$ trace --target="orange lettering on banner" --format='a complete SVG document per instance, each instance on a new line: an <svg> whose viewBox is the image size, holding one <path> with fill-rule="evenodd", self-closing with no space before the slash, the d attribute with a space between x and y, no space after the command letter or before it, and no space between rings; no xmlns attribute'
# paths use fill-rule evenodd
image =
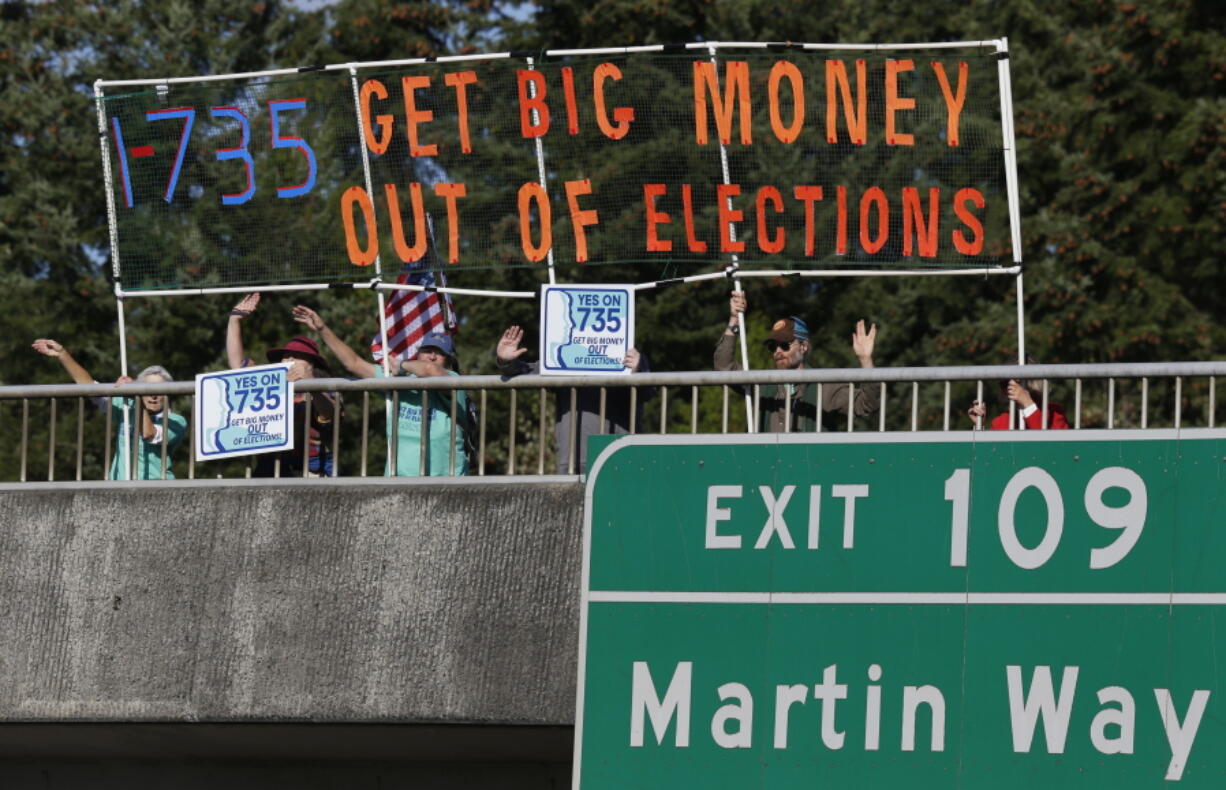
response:
<svg viewBox="0 0 1226 790"><path fill-rule="evenodd" d="M884 192L881 188L874 186L866 190L861 197L859 216L859 235L861 245L865 252L872 254L878 252L885 244L888 239L889 227L889 206ZM875 204L877 208L877 235L875 239L870 237L869 214L871 209Z"/></svg>
<svg viewBox="0 0 1226 790"><path fill-rule="evenodd" d="M757 193L756 198L757 239L759 248L766 253L778 253L784 250L786 239L785 230L780 226L776 226L774 236L769 238L766 224L766 202L773 204L773 210L777 213L783 213L783 202L781 193L776 187L767 185L760 188Z"/></svg>
<svg viewBox="0 0 1226 790"><path fill-rule="evenodd" d="M819 186L804 185L794 187L793 193L795 198L804 204L804 233L805 243L804 248L806 256L813 256L815 251L815 202L823 200L823 188Z"/></svg>
<svg viewBox="0 0 1226 790"><path fill-rule="evenodd" d="M903 207L903 256L913 255L913 234L917 236L920 257L934 258L937 254L939 217L939 188L929 188L929 212L926 220L917 187L904 187L902 191Z"/></svg>
<svg viewBox="0 0 1226 790"><path fill-rule="evenodd" d="M865 88L866 78L866 64L864 60L856 60L856 77L857 83L855 105L854 109L850 85L845 63L840 60L827 60L825 69L827 102L826 121L827 141L831 143L838 143L837 126L838 99L841 94L845 119L851 143L859 145L865 143L867 135L867 96Z"/></svg>
<svg viewBox="0 0 1226 790"><path fill-rule="evenodd" d="M623 138L628 132L635 115L634 109L629 107L619 107L614 109L612 116L616 123L610 124L607 113L604 91L604 84L608 79L617 80L622 79L622 72L614 63L602 63L595 68L593 75L593 92L595 116L599 127L605 136L615 140Z"/></svg>
<svg viewBox="0 0 1226 790"><path fill-rule="evenodd" d="M716 67L712 62L695 60L693 66L694 113L697 144L705 146L708 142L707 95L710 94L719 139L726 145L731 143L733 112L738 111L740 122L740 142L745 145L752 144L751 111L748 62L742 61L728 61L725 65L725 89L721 95Z"/></svg>
<svg viewBox="0 0 1226 790"><path fill-rule="evenodd" d="M590 195L592 191L591 181L587 179L564 182L575 237L576 255L577 262L582 263L588 261L587 243L585 230L586 226L598 224L599 220L597 211L592 209L580 209L578 198L583 195Z"/></svg>
<svg viewBox="0 0 1226 790"><path fill-rule="evenodd" d="M546 86L544 75L537 70L517 70L518 93L521 125L521 136L525 138L535 138L544 136L548 131L550 123L549 111L545 102ZM535 97L529 94L529 84L535 88Z"/></svg>
<svg viewBox="0 0 1226 790"><path fill-rule="evenodd" d="M706 242L697 238L695 232L691 185L685 183L682 187L682 199L684 223L685 227L688 251L695 253L707 252L708 246Z"/></svg>
<svg viewBox="0 0 1226 790"><path fill-rule="evenodd" d="M472 152L468 119L467 86L476 83L478 79L475 71L463 71L445 74L444 79L445 84L454 88L456 98L458 121L458 129L462 153L468 154Z"/></svg>
<svg viewBox="0 0 1226 790"><path fill-rule="evenodd" d="M953 203L956 216L972 232L972 240L967 242L961 230L955 230L952 235L954 246L959 253L966 255L977 255L982 252L984 244L984 234L983 227L979 219L965 207L965 202L970 201L979 209L983 209L987 203L979 190L967 187L959 190L955 195Z"/></svg>
<svg viewBox="0 0 1226 790"><path fill-rule="evenodd" d="M435 195L445 198L448 221L448 263L459 263L459 219L457 203L457 198L466 197L466 185L462 183L435 183L434 188Z"/></svg>
<svg viewBox="0 0 1226 790"><path fill-rule="evenodd" d="M967 62L960 62L958 69L958 84L956 95L952 92L943 64L939 62L933 62L932 66L937 77L947 109L947 141L949 146L959 146L959 119L966 97L969 68Z"/></svg>
<svg viewBox="0 0 1226 790"><path fill-rule="evenodd" d="M409 263L420 260L426 253L428 240L422 194L421 184L417 182L409 183L411 207L414 223L414 243L411 248L407 243L404 235L403 224L398 200L397 187L393 184L385 184L385 189L391 223L394 246L402 262Z"/></svg>
<svg viewBox="0 0 1226 790"><path fill-rule="evenodd" d="M430 78L426 76L404 76L402 80L407 132L410 156L414 157L423 156L436 156L438 152L437 144L419 145L419 138L418 125L432 121L434 117L433 111L416 108L415 90L419 88L428 89L430 85Z"/></svg>
<svg viewBox="0 0 1226 790"><path fill-rule="evenodd" d="M646 225L646 250L654 252L668 252L672 250L672 244L670 240L663 240L658 237L657 225L671 223L670 214L656 209L656 198L664 196L667 192L667 187L663 184L644 184L644 198Z"/></svg>
<svg viewBox="0 0 1226 790"><path fill-rule="evenodd" d="M538 182L525 182L518 193L519 226L522 250L529 261L538 262L544 259L552 245L552 223L551 208L544 188ZM533 245L531 235L531 210L535 202L541 230L540 245Z"/></svg>
<svg viewBox="0 0 1226 790"><path fill-rule="evenodd" d="M378 241L373 202L363 187L353 185L344 192L341 199L341 210L348 255L352 264L359 266L370 266L375 260L378 253ZM366 248L362 247L357 237L353 214L354 204L361 208L367 240Z"/></svg>
<svg viewBox="0 0 1226 790"><path fill-rule="evenodd" d="M579 131L579 121L575 91L573 68L564 66L561 70L565 103L567 115L567 130L569 135L577 135Z"/></svg>
<svg viewBox="0 0 1226 790"><path fill-rule="evenodd" d="M843 255L847 254L848 240L848 224L847 191L846 186L837 186L836 191L836 222L837 226L836 237L836 254Z"/></svg>
<svg viewBox="0 0 1226 790"><path fill-rule="evenodd" d="M720 252L736 253L745 251L745 242L733 240L734 230L732 223L743 221L743 211L732 208L731 198L740 194L741 190L740 186L735 184L718 184L717 189L718 222L720 237Z"/></svg>
<svg viewBox="0 0 1226 790"><path fill-rule="evenodd" d="M886 95L885 116L885 137L888 145L914 145L914 136L909 133L896 133L896 124L895 113L902 110L915 110L916 103L915 99L910 97L899 97L898 92L898 76L900 72L914 70L914 61L909 59L901 60L887 60L885 64L885 91Z"/></svg>
<svg viewBox="0 0 1226 790"><path fill-rule="evenodd" d="M372 114L371 101L372 94L380 99L386 100L389 95L385 85L377 79L369 79L363 82L360 91L360 103L363 121L363 131L367 147L372 152L380 155L385 153L390 143L394 124L393 116L389 114L380 114L373 119L380 126L380 135L376 138L372 121Z"/></svg>
<svg viewBox="0 0 1226 790"><path fill-rule="evenodd" d="M805 101L803 79L800 70L789 61L779 61L774 64L769 75L768 88L769 111L771 127L777 139L784 143L792 143L798 138L803 127L805 115ZM793 99L793 115L791 124L785 126L781 120L779 94L780 82L785 79L790 83Z"/></svg>

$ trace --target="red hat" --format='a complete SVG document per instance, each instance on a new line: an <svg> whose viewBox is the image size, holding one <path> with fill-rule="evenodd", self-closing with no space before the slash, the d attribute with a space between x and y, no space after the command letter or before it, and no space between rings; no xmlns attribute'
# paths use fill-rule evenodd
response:
<svg viewBox="0 0 1226 790"><path fill-rule="evenodd" d="M314 366L330 373L330 367L325 359L321 355L317 344L308 337L299 336L293 338L282 347L269 350L266 355L269 362L274 363L279 362L290 354L310 360Z"/></svg>

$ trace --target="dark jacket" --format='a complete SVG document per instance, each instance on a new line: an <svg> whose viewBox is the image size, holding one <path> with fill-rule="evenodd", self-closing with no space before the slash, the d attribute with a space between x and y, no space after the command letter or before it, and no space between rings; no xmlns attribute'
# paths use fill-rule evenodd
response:
<svg viewBox="0 0 1226 790"><path fill-rule="evenodd" d="M758 389L759 432L785 432L789 394L791 402L791 432L814 432L820 415L823 430L846 430L848 405L853 387L847 383L828 383L820 385L822 408L818 409L818 383L792 385L761 385ZM876 412L880 406L881 384L875 383L854 386L854 415L865 416ZM716 370L727 371L742 370L740 363L736 358L736 336L724 332L721 336L714 353L714 366ZM754 392L752 386L745 391Z"/></svg>

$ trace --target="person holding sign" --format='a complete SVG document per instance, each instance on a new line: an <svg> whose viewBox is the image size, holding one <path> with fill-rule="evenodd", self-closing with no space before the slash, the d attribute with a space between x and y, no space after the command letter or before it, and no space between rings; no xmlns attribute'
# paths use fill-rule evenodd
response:
<svg viewBox="0 0 1226 790"><path fill-rule="evenodd" d="M401 393L396 423L396 476L419 476L421 472L421 425L423 417L423 393L428 397L429 437L426 448L426 468L428 476L465 475L469 474L469 460L466 451L469 399L464 390L455 391L457 422L453 429L450 398L446 392L437 390L412 390ZM393 374L403 373L413 377L457 376L453 338L442 334L428 334L422 341L413 360L400 360L393 367ZM382 366L364 359L335 334L315 311L303 305L293 307L294 319L319 333L324 342L348 371L359 378L382 378L385 374ZM392 427L388 425L389 449L392 443ZM387 473L391 472L390 455Z"/></svg>
<svg viewBox="0 0 1226 790"><path fill-rule="evenodd" d="M828 420L827 415L838 412L846 415L851 408L856 416L867 416L880 408L880 386L876 384L861 385L854 389L854 403L850 384L824 384L821 388L821 403L817 402L818 384L803 384L763 385L760 390L760 407L759 430L763 432L807 432L816 430L818 419ZM808 327L803 319L793 316L775 321L765 343L778 370L797 370L806 368L806 358L810 348ZM739 331L739 315L747 310L747 300L743 291L731 293L729 322L714 351L714 368L721 371L741 370L741 364L735 357L737 335ZM877 331L875 323L866 332L865 321L857 321L852 337L852 349L862 368L873 368L873 353ZM823 421L823 426L832 429L840 427ZM786 421L790 402L791 425Z"/></svg>
<svg viewBox="0 0 1226 790"><path fill-rule="evenodd" d="M187 421L183 416L170 411L166 395L146 395L139 398L140 441L137 445L135 480L174 479L170 466L170 459L186 435ZM115 422L121 426L119 442L107 476L108 480L133 480L131 459L133 443L132 430L138 415L132 411L134 399L116 397L110 399L98 398L93 401L103 411L109 410ZM58 359L76 384L98 383L60 343L52 339L40 338L33 341L32 348L41 354ZM173 381L171 374L161 365L152 365L141 371L136 380L140 383L159 383ZM125 375L116 380L115 385L131 383L133 379ZM163 439L167 442L166 452L167 464L162 463Z"/></svg>
<svg viewBox="0 0 1226 790"><path fill-rule="evenodd" d="M605 404L601 405L601 387L581 387L572 389L554 389L558 402L554 433L557 452L557 474L583 473L586 467L587 437L598 434L626 434L630 432L631 418L630 387L606 388ZM514 325L505 330L496 347L496 364L503 377L539 373L539 362L528 363L520 358L529 350L522 347L523 331L520 326ZM650 372L649 359L634 348L630 348L621 363L632 372ZM643 406L655 393L655 388L639 388L635 408L635 426L643 425ZM576 414L572 414L570 394L573 390ZM572 436L576 438L572 456Z"/></svg>
<svg viewBox="0 0 1226 790"><path fill-rule="evenodd" d="M302 466L303 452L299 449L260 455L253 473L258 477L298 477L332 477L335 470L331 449L323 438L339 411L339 397L334 393L294 393L294 446L301 449L304 439L309 442L308 467L304 476ZM320 354L318 347L309 337L294 337L283 346L265 352L269 363L289 363L288 378L290 382L331 375L330 366ZM255 311L259 304L260 293L247 294L231 311L227 327L227 358L231 369L250 367L255 362L245 355L241 334L241 321ZM310 403L310 426L305 426L307 403Z"/></svg>

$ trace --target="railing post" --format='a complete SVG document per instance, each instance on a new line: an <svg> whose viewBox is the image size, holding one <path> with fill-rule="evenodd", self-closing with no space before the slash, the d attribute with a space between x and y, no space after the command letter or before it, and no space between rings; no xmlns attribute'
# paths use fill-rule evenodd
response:
<svg viewBox="0 0 1226 790"><path fill-rule="evenodd" d="M78 396L77 401L78 408L77 413L76 463L75 479L80 482L83 478L83 466L84 424L84 409L85 399Z"/></svg>
<svg viewBox="0 0 1226 790"><path fill-rule="evenodd" d="M431 475L430 465L433 460L429 453L432 407L432 390L419 390L421 407L421 416L419 438L419 476L424 477Z"/></svg>
<svg viewBox="0 0 1226 790"><path fill-rule="evenodd" d="M361 458L360 463L360 477L366 477L368 472L367 459L369 444L368 434L369 428L369 410L370 394L368 390L363 393L363 404L362 409L360 454Z"/></svg>
<svg viewBox="0 0 1226 790"><path fill-rule="evenodd" d="M161 434L161 480L167 479L168 469L169 422L169 397L165 396L163 400L161 414L162 419Z"/></svg>
<svg viewBox="0 0 1226 790"><path fill-rule="evenodd" d="M50 422L49 427L48 452L48 481L54 481L54 468L56 437L57 407L57 399L51 397L49 409L49 418Z"/></svg>
<svg viewBox="0 0 1226 790"><path fill-rule="evenodd" d="M509 425L507 475L515 475L516 426L517 420L517 389L511 388L510 393Z"/></svg>
<svg viewBox="0 0 1226 790"><path fill-rule="evenodd" d="M27 479L28 427L29 405L28 398L22 398L22 416L21 433L20 456L20 481L26 483Z"/></svg>
<svg viewBox="0 0 1226 790"><path fill-rule="evenodd" d="M1081 412L1082 390L1082 379L1078 378L1075 381L1075 406L1074 429L1078 431L1081 427Z"/></svg>
<svg viewBox="0 0 1226 790"><path fill-rule="evenodd" d="M309 462L310 458L312 411L314 393L309 393L304 399L303 445L302 451L303 455L302 460L302 477L306 478L310 476ZM322 462L322 446L320 461ZM322 444L322 435L320 438Z"/></svg>
<svg viewBox="0 0 1226 790"><path fill-rule="evenodd" d="M488 398L487 397L488 391L483 388L480 391L480 401L478 455L478 476L485 476L486 419Z"/></svg>
<svg viewBox="0 0 1226 790"><path fill-rule="evenodd" d="M545 450L546 446L545 431L546 402L547 392L546 388L540 388L538 398L538 460L537 475L543 475L545 466Z"/></svg>

